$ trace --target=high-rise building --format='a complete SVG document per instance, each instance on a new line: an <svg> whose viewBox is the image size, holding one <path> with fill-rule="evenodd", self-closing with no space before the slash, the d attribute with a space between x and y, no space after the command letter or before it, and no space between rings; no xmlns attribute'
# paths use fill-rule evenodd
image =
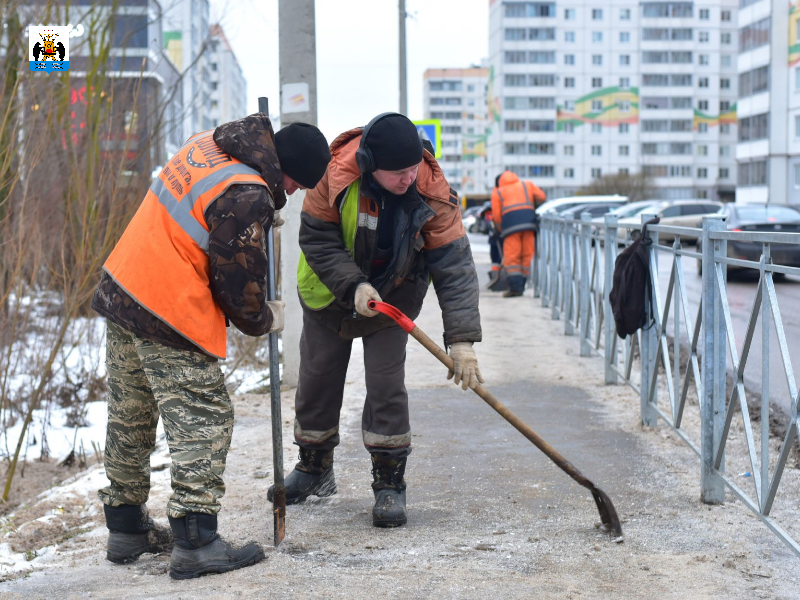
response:
<svg viewBox="0 0 800 600"><path fill-rule="evenodd" d="M659 196L670 198L699 197L733 199L736 176L736 66L737 0L669 1L633 1L559 0L555 2L529 2L490 0L490 99L489 173L510 170L535 182L552 198L574 194L579 188L606 174L643 172L651 176Z"/></svg>
<svg viewBox="0 0 800 600"><path fill-rule="evenodd" d="M183 74L182 99L182 137L184 141L195 133L213 128L209 113L211 102L211 82L208 49L210 43L209 12L209 0L170 0L169 4L164 6L163 21L163 42L167 53L179 72Z"/></svg>
<svg viewBox="0 0 800 600"><path fill-rule="evenodd" d="M462 195L483 194L491 192L493 181L487 170L487 93L488 69L484 67L430 69L424 72L424 111L426 119L440 119L442 129L442 156L438 161L450 185Z"/></svg>
<svg viewBox="0 0 800 600"><path fill-rule="evenodd" d="M800 43L800 0L741 0L738 13L739 141L736 150L738 165L737 199L755 202L788 203L800 203Z"/></svg>
<svg viewBox="0 0 800 600"><path fill-rule="evenodd" d="M235 55L223 30L219 24L211 25L211 39L209 48L210 90L210 100L209 115L212 127L246 116L246 82Z"/></svg>

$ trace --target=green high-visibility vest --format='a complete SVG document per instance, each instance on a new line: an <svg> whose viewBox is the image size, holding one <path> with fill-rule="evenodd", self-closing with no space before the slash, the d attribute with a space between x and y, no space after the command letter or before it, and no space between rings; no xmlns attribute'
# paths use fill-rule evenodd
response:
<svg viewBox="0 0 800 600"><path fill-rule="evenodd" d="M306 306L313 310L320 310L331 304L335 299L333 294L320 280L316 273L311 268L301 250L297 273L298 290ZM344 243L349 253L353 258L356 232L358 221L359 195L360 178L349 186L340 208L340 221Z"/></svg>

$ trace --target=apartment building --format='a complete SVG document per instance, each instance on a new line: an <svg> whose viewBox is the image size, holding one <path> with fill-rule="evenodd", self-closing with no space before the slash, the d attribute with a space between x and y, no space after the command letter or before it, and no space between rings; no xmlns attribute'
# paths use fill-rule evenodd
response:
<svg viewBox="0 0 800 600"><path fill-rule="evenodd" d="M490 0L490 100L489 173L510 170L539 184L551 198L570 195L597 178L607 174L644 172L651 176L661 198L699 197L733 199L736 178L737 0L672 1L580 0L537 2Z"/></svg>
<svg viewBox="0 0 800 600"><path fill-rule="evenodd" d="M424 72L424 109L425 119L440 119L442 129L442 156L438 161L450 185L462 195L490 193L495 179L487 172L487 86L489 71L486 67L469 67L471 68L429 69Z"/></svg>
<svg viewBox="0 0 800 600"><path fill-rule="evenodd" d="M739 132L736 153L738 168L737 199L755 202L788 203L800 203L800 43L800 0L740 0L738 19Z"/></svg>
<svg viewBox="0 0 800 600"><path fill-rule="evenodd" d="M219 23L211 26L211 35L208 60L210 75L210 97L209 116L212 127L246 116L246 82L239 64L227 38Z"/></svg>

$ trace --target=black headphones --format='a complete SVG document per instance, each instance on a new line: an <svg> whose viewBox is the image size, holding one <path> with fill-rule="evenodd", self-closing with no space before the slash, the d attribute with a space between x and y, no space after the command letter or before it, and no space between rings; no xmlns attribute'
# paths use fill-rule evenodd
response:
<svg viewBox="0 0 800 600"><path fill-rule="evenodd" d="M369 173L374 172L377 168L374 157L366 142L367 137L371 128L379 121L385 117L400 114L393 112L385 112L374 117L363 129L359 146L356 152L356 161L360 171L363 173Z"/></svg>

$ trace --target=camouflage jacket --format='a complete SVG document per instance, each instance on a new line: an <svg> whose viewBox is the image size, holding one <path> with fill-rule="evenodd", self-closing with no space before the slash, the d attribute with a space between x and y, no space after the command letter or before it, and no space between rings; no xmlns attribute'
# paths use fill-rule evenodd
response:
<svg viewBox="0 0 800 600"><path fill-rule="evenodd" d="M274 133L269 119L264 114L255 114L220 126L214 131L214 140L221 149L259 172L270 189L255 185L233 185L210 205L205 212L205 219L210 231L209 252L211 290L214 298L230 322L245 334L253 336L264 335L272 325L272 314L266 304L266 291L268 260L266 250L266 237L276 211L287 203L282 186L282 175L274 144ZM177 349L203 351L132 299L105 271L91 302L92 308L121 327L139 336Z"/></svg>

